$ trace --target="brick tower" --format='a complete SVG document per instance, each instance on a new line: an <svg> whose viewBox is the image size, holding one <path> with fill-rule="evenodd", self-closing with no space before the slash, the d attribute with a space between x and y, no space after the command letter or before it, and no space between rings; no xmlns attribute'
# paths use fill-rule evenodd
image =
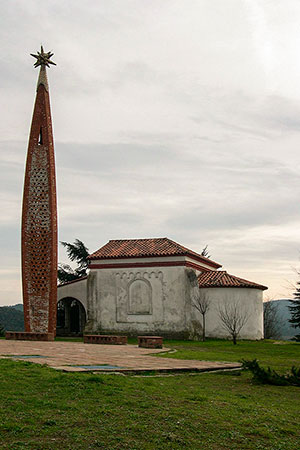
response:
<svg viewBox="0 0 300 450"><path fill-rule="evenodd" d="M33 333L55 334L56 327L57 275L57 217L55 163L51 116L49 90L46 69L51 64L56 64L49 59L54 55L50 52L45 53L42 46L41 51L32 56L36 58L35 66L40 68L28 147L24 185L22 219L22 276L25 331Z"/></svg>

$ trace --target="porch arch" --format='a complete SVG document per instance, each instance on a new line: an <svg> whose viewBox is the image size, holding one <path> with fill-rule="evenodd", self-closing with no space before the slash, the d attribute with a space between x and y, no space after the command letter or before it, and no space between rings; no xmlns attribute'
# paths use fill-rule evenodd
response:
<svg viewBox="0 0 300 450"><path fill-rule="evenodd" d="M57 306L57 336L82 336L86 322L86 312L84 306L81 301L76 298L72 297L64 297L58 301Z"/></svg>

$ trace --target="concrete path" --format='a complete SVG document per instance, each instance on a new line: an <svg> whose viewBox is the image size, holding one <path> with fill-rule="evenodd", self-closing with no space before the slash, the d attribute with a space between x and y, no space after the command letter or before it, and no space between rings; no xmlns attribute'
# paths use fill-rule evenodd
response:
<svg viewBox="0 0 300 450"><path fill-rule="evenodd" d="M8 341L0 339L0 358L7 358L17 360L24 360L40 364L45 364L55 369L76 372L88 371L117 372L129 372L152 371L169 372L192 371L205 371L231 369L241 367L238 363L213 362L209 361L185 360L156 357L155 354L168 351L170 349L150 349L140 348L135 345L108 345L86 344L78 342L52 342L30 341Z"/></svg>

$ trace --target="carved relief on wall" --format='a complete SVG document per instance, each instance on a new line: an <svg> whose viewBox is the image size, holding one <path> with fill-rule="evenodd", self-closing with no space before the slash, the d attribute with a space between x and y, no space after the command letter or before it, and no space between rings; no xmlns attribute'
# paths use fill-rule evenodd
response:
<svg viewBox="0 0 300 450"><path fill-rule="evenodd" d="M164 319L164 313L163 306L164 292L163 273L159 270L149 272L145 271L141 272L140 271L120 272L116 273L116 314L117 322L162 322Z"/></svg>

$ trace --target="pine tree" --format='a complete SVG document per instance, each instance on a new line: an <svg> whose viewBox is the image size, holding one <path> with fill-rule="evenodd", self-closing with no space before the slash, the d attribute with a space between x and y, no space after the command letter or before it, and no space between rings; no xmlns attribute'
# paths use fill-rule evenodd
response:
<svg viewBox="0 0 300 450"><path fill-rule="evenodd" d="M291 317L289 321L295 329L296 328L300 328L300 281L298 281L297 284L296 290L294 294L294 299L290 301L289 309L291 313ZM295 340L300 342L300 334L299 334L295 336Z"/></svg>
<svg viewBox="0 0 300 450"><path fill-rule="evenodd" d="M58 268L58 279L61 284L66 282L75 280L87 275L88 261L88 257L89 253L88 249L80 239L76 239L73 244L62 241L61 243L66 249L68 256L71 261L76 261L78 265L76 269L72 269L70 265L66 264L59 263Z"/></svg>
<svg viewBox="0 0 300 450"><path fill-rule="evenodd" d="M208 251L208 245L206 245L203 249L201 253L201 256L203 256L209 259L211 256Z"/></svg>

